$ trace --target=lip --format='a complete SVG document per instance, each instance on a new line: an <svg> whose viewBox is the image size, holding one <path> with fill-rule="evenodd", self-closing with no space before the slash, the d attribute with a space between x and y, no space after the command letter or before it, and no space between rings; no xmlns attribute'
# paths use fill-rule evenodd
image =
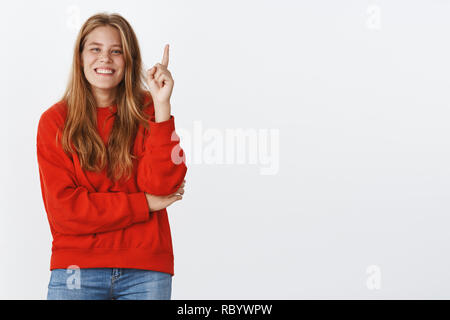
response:
<svg viewBox="0 0 450 320"><path fill-rule="evenodd" d="M115 70L111 68L105 67L97 67L99 68L94 68L94 72L98 75L100 76L104 76L108 77L109 76L113 76L115 72ZM113 72L111 74L107 74L97 73L97 69L101 69L110 70Z"/></svg>

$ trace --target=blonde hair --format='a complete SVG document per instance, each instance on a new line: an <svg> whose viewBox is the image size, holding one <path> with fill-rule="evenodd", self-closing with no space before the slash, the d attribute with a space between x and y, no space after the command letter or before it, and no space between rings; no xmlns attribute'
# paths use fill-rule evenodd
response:
<svg viewBox="0 0 450 320"><path fill-rule="evenodd" d="M137 158L131 153L139 122L148 130L147 115L143 111L152 101L150 93L145 89L145 73L143 69L140 51L136 36L130 24L119 14L98 13L90 17L81 28L75 43L72 66L67 87L62 98L67 106L67 116L62 136L62 147L66 153L74 152L71 143L79 156L81 167L86 170L98 172L103 170L108 163L107 174L109 178L116 181L126 175L129 179L133 171L133 160ZM123 80L118 84L116 93L117 112L108 142L108 147L106 148L97 130L97 122L96 103L88 81L85 77L81 63L81 56L86 40L87 35L99 26L112 26L118 30L121 38L125 67ZM150 100L147 104L143 105L145 95L149 96Z"/></svg>

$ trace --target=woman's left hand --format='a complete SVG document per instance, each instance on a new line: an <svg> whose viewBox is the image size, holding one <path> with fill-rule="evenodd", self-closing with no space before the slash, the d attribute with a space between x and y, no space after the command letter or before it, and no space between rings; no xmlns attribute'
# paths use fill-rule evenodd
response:
<svg viewBox="0 0 450 320"><path fill-rule="evenodd" d="M169 61L169 45L167 44L164 49L164 53L163 55L162 62L155 64L152 68L147 70L147 84L150 90L150 92L155 103L155 105L165 105L170 104L170 99L174 85L174 81L170 72L167 68Z"/></svg>

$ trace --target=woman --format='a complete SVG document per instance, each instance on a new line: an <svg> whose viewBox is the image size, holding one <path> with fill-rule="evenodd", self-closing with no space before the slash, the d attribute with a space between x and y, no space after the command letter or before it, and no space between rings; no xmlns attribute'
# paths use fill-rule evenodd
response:
<svg viewBox="0 0 450 320"><path fill-rule="evenodd" d="M179 137L175 132L174 117L171 113L170 98L174 83L168 68L169 48L166 44L162 61L144 73L138 42L130 24L121 15L101 13L90 17L83 25L76 40L71 73L66 91L61 99L42 114L39 121L37 136L37 153L42 195L53 239L50 268L51 272L47 299L170 299L174 262L170 228L166 208L183 197L187 169L184 153L179 144ZM150 91L145 90L145 81Z"/></svg>

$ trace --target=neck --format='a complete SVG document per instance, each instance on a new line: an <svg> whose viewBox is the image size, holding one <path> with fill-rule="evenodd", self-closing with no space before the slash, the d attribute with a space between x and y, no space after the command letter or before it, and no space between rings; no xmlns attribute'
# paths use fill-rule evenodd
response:
<svg viewBox="0 0 450 320"><path fill-rule="evenodd" d="M113 89L107 89L93 88L93 92L96 102L97 107L101 108L111 106L115 101L116 96L116 92L115 88Z"/></svg>

